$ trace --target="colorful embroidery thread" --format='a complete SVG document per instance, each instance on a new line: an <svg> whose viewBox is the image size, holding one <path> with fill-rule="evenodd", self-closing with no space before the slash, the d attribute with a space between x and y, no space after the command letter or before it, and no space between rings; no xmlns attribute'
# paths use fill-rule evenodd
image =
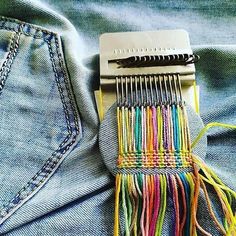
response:
<svg viewBox="0 0 236 236"><path fill-rule="evenodd" d="M201 187L206 199L208 212L218 231L224 235L236 235L236 212L231 207L236 198L236 193L225 185L209 168L192 153L188 119L185 105L182 99L180 79L178 74L168 74L164 75L116 77L117 99L117 118L119 153L117 161L117 166L120 171L116 176L115 214L114 235L119 236L120 213L124 215L124 235L128 235L161 236L167 210L167 206L171 206L173 227L171 235L178 236L184 235L195 236L200 232L204 235L211 235L197 222L197 212L199 191ZM209 186L213 187L219 199L223 210L219 213L225 215L222 223L212 206L207 189Z"/></svg>

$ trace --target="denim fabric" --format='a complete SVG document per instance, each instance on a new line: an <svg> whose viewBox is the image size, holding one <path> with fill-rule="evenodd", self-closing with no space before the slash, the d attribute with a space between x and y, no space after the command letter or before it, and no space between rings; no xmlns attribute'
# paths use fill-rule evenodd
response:
<svg viewBox="0 0 236 236"><path fill-rule="evenodd" d="M0 227L0 235L22 236L27 235L112 235L113 227L114 179L105 165L98 147L98 134L99 124L93 92L99 81L98 38L101 33L119 31L168 29L183 28L189 32L191 41L194 51L202 57L196 67L197 82L200 86L200 104L201 116L205 124L214 121L236 124L236 82L235 78L236 38L235 15L236 1L230 1L109 1L17 0L0 0L0 15L14 19L2 18L0 22L0 113L1 124L0 129L0 206L2 223ZM215 128L208 132L208 145L206 159L207 164L214 169L227 185L236 190L235 166L236 150L236 131ZM199 223L211 231L213 235L217 235L205 209L204 201L202 198L198 213ZM168 235L171 224L165 224L164 235Z"/></svg>
<svg viewBox="0 0 236 236"><path fill-rule="evenodd" d="M2 17L0 22L2 52L2 61L0 73L1 113L0 141L2 161L1 159L0 171L1 195L0 199L1 211L0 215L1 223L5 221L10 215L42 188L64 159L78 143L82 135L81 124L61 51L60 42L58 36L53 33L32 25Z"/></svg>

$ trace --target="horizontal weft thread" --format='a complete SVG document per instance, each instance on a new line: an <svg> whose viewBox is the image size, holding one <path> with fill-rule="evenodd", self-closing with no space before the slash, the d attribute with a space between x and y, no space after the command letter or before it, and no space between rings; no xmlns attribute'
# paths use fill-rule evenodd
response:
<svg viewBox="0 0 236 236"><path fill-rule="evenodd" d="M192 162L190 152L190 141L188 124L185 107L181 105L174 104L172 105L142 106L130 107L117 107L118 134L119 152L117 163L118 168L138 168L153 167L164 168L168 167L173 168L183 168L190 167Z"/></svg>

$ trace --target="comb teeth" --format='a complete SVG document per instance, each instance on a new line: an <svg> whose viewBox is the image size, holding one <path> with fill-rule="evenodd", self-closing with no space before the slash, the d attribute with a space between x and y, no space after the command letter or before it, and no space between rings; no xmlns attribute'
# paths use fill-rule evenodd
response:
<svg viewBox="0 0 236 236"><path fill-rule="evenodd" d="M116 77L116 87L117 103L119 107L122 106L128 107L135 106L133 107L140 106L148 106L165 105L182 104L182 96L181 85L179 77L179 74L159 74L161 75L129 76L122 76Z"/></svg>

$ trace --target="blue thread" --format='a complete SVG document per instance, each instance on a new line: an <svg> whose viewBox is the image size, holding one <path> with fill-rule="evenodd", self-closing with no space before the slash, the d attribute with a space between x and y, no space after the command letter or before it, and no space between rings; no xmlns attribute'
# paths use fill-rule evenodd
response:
<svg viewBox="0 0 236 236"><path fill-rule="evenodd" d="M180 145L180 134L179 119L177 107L175 107L175 116L176 132L176 144L177 160L177 164L178 162L177 166L180 167L183 165L180 155L181 155L180 152L181 152Z"/></svg>
<svg viewBox="0 0 236 236"><path fill-rule="evenodd" d="M191 236L190 233L190 212L191 208L190 197L190 191L189 184L186 178L186 174L184 173L180 173L180 177L182 181L184 186L186 199L187 213L185 228L185 235L187 236Z"/></svg>

